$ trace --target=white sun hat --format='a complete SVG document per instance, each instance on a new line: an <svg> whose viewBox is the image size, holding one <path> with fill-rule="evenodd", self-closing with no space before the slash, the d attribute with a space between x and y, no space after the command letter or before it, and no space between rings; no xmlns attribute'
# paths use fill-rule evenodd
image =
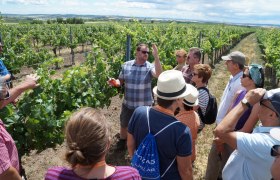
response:
<svg viewBox="0 0 280 180"><path fill-rule="evenodd" d="M158 78L157 85L157 86L153 88L154 95L162 99L169 100L173 100L177 99L182 98L189 94L190 92L188 88L188 86L185 82L182 72L177 70L168 70L161 73Z"/></svg>
<svg viewBox="0 0 280 180"><path fill-rule="evenodd" d="M186 96L184 98L183 103L188 106L197 106L199 102L198 97L199 93L197 89L198 88L196 88L192 85L191 84L187 84L188 88L187 86L189 92L191 92Z"/></svg>

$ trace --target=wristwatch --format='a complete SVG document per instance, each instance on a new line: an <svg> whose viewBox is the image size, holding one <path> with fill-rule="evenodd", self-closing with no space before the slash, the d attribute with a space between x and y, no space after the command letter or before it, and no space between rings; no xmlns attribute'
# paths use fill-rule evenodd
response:
<svg viewBox="0 0 280 180"><path fill-rule="evenodd" d="M246 98L243 98L241 102L241 103L245 105L249 108L251 107L251 105Z"/></svg>

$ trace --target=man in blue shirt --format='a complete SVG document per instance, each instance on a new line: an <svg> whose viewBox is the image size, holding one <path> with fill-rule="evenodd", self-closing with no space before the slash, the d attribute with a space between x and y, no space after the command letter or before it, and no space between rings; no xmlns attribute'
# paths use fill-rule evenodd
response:
<svg viewBox="0 0 280 180"><path fill-rule="evenodd" d="M127 144L129 156L132 157L140 144L149 132L155 136L157 146L161 179L166 180L193 179L191 155L192 155L192 142L190 129L181 122L176 119L174 115L175 110L183 103L183 98L192 92L189 84L186 84L181 71L173 70L169 70L162 72L158 78L157 85L153 90L154 93L157 98L157 105L150 108L149 113L147 113L147 107L143 106L136 108L129 122L127 139Z"/></svg>
<svg viewBox="0 0 280 180"><path fill-rule="evenodd" d="M249 91L238 105L228 113L214 131L215 135L228 144L231 148L236 149L229 158L223 170L222 176L224 180L239 179L249 179L256 180L271 179L270 167L273 164L274 158L270 156L271 147L278 142L268 133L272 127L280 127L280 122L279 118L280 110L280 88L268 91L262 88L258 88ZM262 124L262 126L255 128L252 134L234 131L237 122L245 111L256 103L260 104L258 116Z"/></svg>
<svg viewBox="0 0 280 180"><path fill-rule="evenodd" d="M0 75L3 79L4 78L8 85L10 84L11 80L11 75L9 71L7 69L2 60L1 58L0 60ZM0 54L1 54L3 50L3 46L1 42L0 43Z"/></svg>

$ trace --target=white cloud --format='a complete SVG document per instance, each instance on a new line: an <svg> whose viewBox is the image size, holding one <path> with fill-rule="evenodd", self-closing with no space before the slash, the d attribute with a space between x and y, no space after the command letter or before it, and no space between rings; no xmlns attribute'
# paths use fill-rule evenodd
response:
<svg viewBox="0 0 280 180"><path fill-rule="evenodd" d="M49 0L2 0L3 3L12 4L16 4L31 5L45 5L49 4Z"/></svg>

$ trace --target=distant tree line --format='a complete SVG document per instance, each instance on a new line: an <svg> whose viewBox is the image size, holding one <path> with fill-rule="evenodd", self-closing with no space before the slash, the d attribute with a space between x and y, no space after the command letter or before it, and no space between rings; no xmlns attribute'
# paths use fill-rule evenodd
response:
<svg viewBox="0 0 280 180"><path fill-rule="evenodd" d="M60 18L52 19L54 20L48 19L46 22L48 24L56 24L54 23L63 24L84 24L84 20L81 18L77 18L73 17L75 18L65 18L67 19ZM45 22L45 21L36 19L34 19L29 23L34 24L44 24Z"/></svg>
<svg viewBox="0 0 280 180"><path fill-rule="evenodd" d="M77 18L73 17L75 18L65 18L67 19L60 18L56 18L56 20L47 20L47 24L57 23L60 24L84 24L84 20L81 18Z"/></svg>

